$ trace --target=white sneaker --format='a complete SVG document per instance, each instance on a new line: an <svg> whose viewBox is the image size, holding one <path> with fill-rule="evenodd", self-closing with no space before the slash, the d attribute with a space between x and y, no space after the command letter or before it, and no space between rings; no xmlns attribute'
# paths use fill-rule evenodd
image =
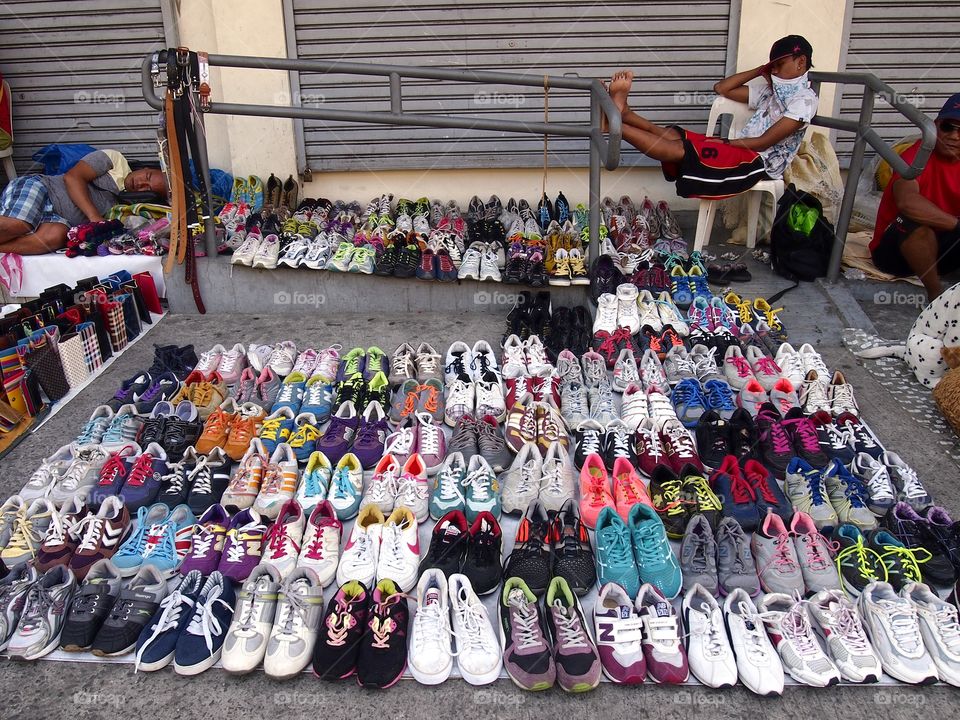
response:
<svg viewBox="0 0 960 720"><path fill-rule="evenodd" d="M604 380L598 387L590 389L588 393L590 409L590 418L604 425L618 419L613 397L612 387L608 381Z"/></svg>
<svg viewBox="0 0 960 720"><path fill-rule="evenodd" d="M504 378L516 378L526 375L527 371L525 350L523 341L516 334L512 334L503 342L502 363L502 372Z"/></svg>
<svg viewBox="0 0 960 720"><path fill-rule="evenodd" d="M820 411L831 412L831 404L828 384L818 374L816 370L810 370L806 375L803 381L799 386L798 399L801 406L806 414L812 415Z"/></svg>
<svg viewBox="0 0 960 720"><path fill-rule="evenodd" d="M424 685L436 685L442 683L450 676L453 666L448 600L448 582L442 571L436 568L426 569L418 582L417 603L417 611L414 617L411 630L408 657L408 666L412 675L416 681Z"/></svg>
<svg viewBox="0 0 960 720"><path fill-rule="evenodd" d="M395 508L403 507L410 510L418 522L423 522L427 519L429 512L429 489L425 464L422 457L418 452L410 456L402 468L397 487L397 493Z"/></svg>
<svg viewBox="0 0 960 720"><path fill-rule="evenodd" d="M67 470L74 459L73 446L68 444L61 447L54 454L42 461L40 466L34 472L19 492L20 497L27 501L47 496L58 482L60 478Z"/></svg>
<svg viewBox="0 0 960 720"><path fill-rule="evenodd" d="M754 375L766 391L770 392L779 380L783 377L780 366L756 345L748 345L746 351L746 359ZM731 346L731 348L736 348L736 346Z"/></svg>
<svg viewBox="0 0 960 720"><path fill-rule="evenodd" d="M490 344L484 340L478 340L474 344L471 350L471 355L472 359L471 366L473 380L478 381L493 382L495 377L497 382L502 381L502 376L497 358Z"/></svg>
<svg viewBox="0 0 960 720"><path fill-rule="evenodd" d="M271 564L264 562L254 568L237 593L236 608L225 637L221 657L222 667L228 672L234 674L245 674L255 669L263 660L276 613L277 597L281 581L279 574Z"/></svg>
<svg viewBox="0 0 960 720"><path fill-rule="evenodd" d="M797 681L813 687L824 687L839 683L841 678L839 671L821 647L812 629L808 612L803 604L782 593L768 593L757 606L785 670Z"/></svg>
<svg viewBox="0 0 960 720"><path fill-rule="evenodd" d="M523 513L531 501L537 498L540 492L542 473L542 457L538 446L532 442L526 442L521 447L510 467L500 474L502 513Z"/></svg>
<svg viewBox="0 0 960 720"><path fill-rule="evenodd" d="M225 347L221 344L215 344L212 348L201 353L194 369L205 376L209 376L218 371L220 363L224 353L226 352Z"/></svg>
<svg viewBox="0 0 960 720"><path fill-rule="evenodd" d="M245 346L237 342L231 349L226 351L221 357L217 370L220 374L223 381L226 385L235 385L239 380L241 374L247 363Z"/></svg>
<svg viewBox="0 0 960 720"><path fill-rule="evenodd" d="M645 289L639 292L637 300L640 327L649 326L653 331L658 333L662 331L663 325L658 308L658 305L649 290Z"/></svg>
<svg viewBox="0 0 960 720"><path fill-rule="evenodd" d="M597 311L592 330L594 335L601 331L612 333L617 329L618 313L618 305L617 296L611 293L602 293L598 299Z"/></svg>
<svg viewBox="0 0 960 720"><path fill-rule="evenodd" d="M502 279L499 267L499 257L497 251L491 246L487 246L482 253L480 265L480 280L487 280L500 283Z"/></svg>
<svg viewBox="0 0 960 720"><path fill-rule="evenodd" d="M685 620L686 629L685 644L690 670L701 683L713 688L726 688L735 686L738 676L736 660L725 631L723 616L719 605L712 595L699 583L694 583L685 596L682 603L682 614Z"/></svg>
<svg viewBox="0 0 960 720"><path fill-rule="evenodd" d="M257 344L253 343L248 346L247 353L247 359L250 366L256 374L261 373L266 366L273 351L273 345L267 344Z"/></svg>
<svg viewBox="0 0 960 720"><path fill-rule="evenodd" d="M475 244L464 252L462 260L458 270L458 279L465 279L480 280L480 268L482 261L482 252Z"/></svg>
<svg viewBox="0 0 960 720"><path fill-rule="evenodd" d="M383 456L374 469L370 482L360 504L360 510L370 505L375 505L386 515L392 512L396 501L401 466L393 456L388 453Z"/></svg>
<svg viewBox="0 0 960 720"><path fill-rule="evenodd" d="M639 372L643 388L647 388L654 386L665 388L669 385L665 369L656 352L648 348L642 356L639 368Z"/></svg>
<svg viewBox="0 0 960 720"><path fill-rule="evenodd" d="M646 394L648 410L650 418L653 419L658 427L662 427L668 420L677 420L676 412L674 407L668 396L660 390L660 386L652 385L647 387Z"/></svg>
<svg viewBox="0 0 960 720"><path fill-rule="evenodd" d="M240 247L235 250L231 258L231 264L250 267L252 264L260 246L262 238L259 233L251 233L246 236Z"/></svg>
<svg viewBox="0 0 960 720"><path fill-rule="evenodd" d="M920 583L909 583L901 591L901 596L911 601L916 609L925 646L937 668L940 679L954 686L960 686L960 626L957 607L943 600L933 593L927 585Z"/></svg>
<svg viewBox="0 0 960 720"><path fill-rule="evenodd" d="M267 363L276 374L280 376L285 377L291 373L297 357L297 350L295 344L288 340L277 343L274 347Z"/></svg>
<svg viewBox="0 0 960 720"><path fill-rule="evenodd" d="M804 375L808 374L811 370L815 370L820 378L826 380L830 375L829 371L819 352L809 343L805 343L799 348L798 353L801 359Z"/></svg>
<svg viewBox="0 0 960 720"><path fill-rule="evenodd" d="M455 427L460 418L467 414L473 413L476 400L476 387L474 382L456 379L448 387L447 394L445 400L444 417L445 423L451 427Z"/></svg>
<svg viewBox="0 0 960 720"><path fill-rule="evenodd" d="M383 514L376 505L368 505L358 515L350 536L342 552L336 575L336 583L340 586L351 580L357 580L367 587L372 587L373 581L376 575L384 520Z"/></svg>
<svg viewBox="0 0 960 720"><path fill-rule="evenodd" d="M273 269L277 267L277 263L279 254L279 239L277 235L273 234L269 234L263 238L254 256L251 266L255 268Z"/></svg>
<svg viewBox="0 0 960 720"><path fill-rule="evenodd" d="M643 390L639 384L630 384L624 390L622 398L621 417L623 421L632 432L636 431L640 424L649 418L648 402L647 395Z"/></svg>
<svg viewBox="0 0 960 720"><path fill-rule="evenodd" d="M796 387L800 387L805 378L806 374L804 370L802 358L789 342L781 344L776 354L775 359L776 364L780 367L782 375L788 379Z"/></svg>
<svg viewBox="0 0 960 720"><path fill-rule="evenodd" d="M500 423L505 421L507 412L501 383L489 383L478 381L475 385L475 397L476 417L481 418L489 415L493 417Z"/></svg>
<svg viewBox="0 0 960 720"><path fill-rule="evenodd" d="M268 640L264 662L264 670L267 676L277 679L289 679L301 673L312 660L313 650L324 613L323 588L313 570L305 567L297 567L280 588L277 604L276 617Z"/></svg>
<svg viewBox="0 0 960 720"><path fill-rule="evenodd" d="M448 387L457 380L468 381L472 380L472 373L471 368L474 359L471 348L464 341L456 341L449 346L446 354L445 361L444 376L445 382Z"/></svg>
<svg viewBox="0 0 960 720"><path fill-rule="evenodd" d="M263 561L267 562L277 569L281 579L287 578L297 565L298 558L302 541L305 521L302 509L296 501L291 500L285 504L275 522L264 538L265 549L263 555Z"/></svg>
<svg viewBox="0 0 960 720"><path fill-rule="evenodd" d="M862 625L856 606L841 591L828 589L818 593L809 600L811 613L823 632L829 654L843 677L847 680L856 683L871 683L878 682L882 674L881 662L869 641Z"/></svg>
<svg viewBox="0 0 960 720"><path fill-rule="evenodd" d="M559 512L564 503L575 497L576 480L574 470L567 450L559 442L554 441L549 446L543 457L539 493L539 497L544 509L550 512Z"/></svg>
<svg viewBox="0 0 960 720"><path fill-rule="evenodd" d="M751 380L756 379L750 363L744 355L740 347L736 345L730 345L725 353L723 367L725 377L729 385L736 390L741 390ZM768 392L770 388L764 387ZM774 383L769 383L771 388Z"/></svg>
<svg viewBox="0 0 960 720"><path fill-rule="evenodd" d="M893 678L910 684L928 684L939 679L937 667L926 649L916 607L908 598L897 595L891 585L885 582L871 582L862 592L858 601L862 621L873 646L880 659L884 672Z"/></svg>
<svg viewBox="0 0 960 720"><path fill-rule="evenodd" d="M310 241L304 237L297 236L290 241L278 258L277 262L277 266L284 265L288 267L295 268L299 266L305 257L310 247Z"/></svg>
<svg viewBox="0 0 960 720"><path fill-rule="evenodd" d="M612 386L615 391L622 393L629 384L640 384L640 373L633 352L628 348L624 348L619 354L614 367Z"/></svg>
<svg viewBox="0 0 960 720"><path fill-rule="evenodd" d="M554 368L547 355L546 350L538 335L532 335L524 342L525 358L525 363L528 370L528 375L535 377L545 377L553 373Z"/></svg>
<svg viewBox="0 0 960 720"><path fill-rule="evenodd" d="M492 683L499 677L502 666L501 649L487 613L486 609L473 589L469 579L465 575L457 573L449 577L449 596L452 627L457 649L457 662L460 673L464 680L473 685L484 685Z"/></svg>
<svg viewBox="0 0 960 720"><path fill-rule="evenodd" d="M689 326L681 313L673 302L667 291L662 291L657 299L657 303L658 313L663 327L670 326L682 337L686 337L689 333Z"/></svg>
<svg viewBox="0 0 960 720"><path fill-rule="evenodd" d="M339 559L339 550L342 533L342 525L330 503L325 500L316 505L307 521L299 556L297 562L297 567L309 568L314 571L321 586L325 587L331 583L335 577Z"/></svg>
<svg viewBox="0 0 960 720"><path fill-rule="evenodd" d="M392 579L403 592L408 592L416 585L419 563L419 544L417 519L412 510L405 506L398 506L387 519L382 528L381 544L376 572L376 582L386 579Z"/></svg>
<svg viewBox="0 0 960 720"><path fill-rule="evenodd" d="M623 283L617 287L616 291L617 307L617 326L628 328L632 334L638 333L641 327L641 323L639 311L637 303L639 292L635 285L628 283Z"/></svg>
<svg viewBox="0 0 960 720"><path fill-rule="evenodd" d="M97 481L99 472L108 459L108 453L98 445L77 446L74 450L74 460L51 488L48 496L51 501L59 504L67 501L76 496L87 497Z"/></svg>
<svg viewBox="0 0 960 720"><path fill-rule="evenodd" d="M301 260L300 264L309 268L317 270L323 269L326 265L330 258L332 253L332 248L326 236L322 233L311 241L307 251Z"/></svg>
<svg viewBox="0 0 960 720"><path fill-rule="evenodd" d="M726 624L732 648L736 659L738 675L742 683L754 693L763 696L780 696L784 688L784 674L782 664L765 631L764 625L753 602L745 590L736 587L725 599L724 610Z"/></svg>

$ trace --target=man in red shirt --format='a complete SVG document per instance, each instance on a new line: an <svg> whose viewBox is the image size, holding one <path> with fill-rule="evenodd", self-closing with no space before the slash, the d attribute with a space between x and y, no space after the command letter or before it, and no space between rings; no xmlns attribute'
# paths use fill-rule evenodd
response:
<svg viewBox="0 0 960 720"><path fill-rule="evenodd" d="M936 118L937 138L935 148L921 174L915 180L906 180L894 174L884 192L879 206L874 236L870 246L873 262L879 270L898 276L918 275L931 301L942 292L940 275L960 268L960 92L948 99ZM901 155L906 162L912 162L920 145L919 140Z"/></svg>

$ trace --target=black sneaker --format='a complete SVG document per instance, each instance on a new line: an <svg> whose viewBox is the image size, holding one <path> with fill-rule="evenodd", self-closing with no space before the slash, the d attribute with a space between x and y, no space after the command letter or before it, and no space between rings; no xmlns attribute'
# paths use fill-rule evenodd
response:
<svg viewBox="0 0 960 720"><path fill-rule="evenodd" d="M748 410L738 407L727 422L730 453L735 456L742 465L747 459L756 457L756 452L758 441L757 429L753 417Z"/></svg>
<svg viewBox="0 0 960 720"><path fill-rule="evenodd" d="M603 438L603 446L602 457L607 468L613 468L617 458L625 458L635 468L638 461L636 450L635 434L621 421L614 421L607 426Z"/></svg>
<svg viewBox="0 0 960 720"><path fill-rule="evenodd" d="M118 411L120 407L134 402L134 396L145 393L150 387L152 383L152 379L150 373L142 372L122 382L120 387L111 399L106 402L106 405L110 407L114 412Z"/></svg>
<svg viewBox="0 0 960 720"><path fill-rule="evenodd" d="M201 456L191 473L191 481L189 494L186 503L198 518L211 506L219 503L231 479L230 464L221 448L217 447L208 456Z"/></svg>
<svg viewBox="0 0 960 720"><path fill-rule="evenodd" d="M411 243L404 246L400 249L396 265L393 272L393 276L401 278L410 278L415 276L420 263L420 250L417 244Z"/></svg>
<svg viewBox="0 0 960 720"><path fill-rule="evenodd" d="M548 276L545 268L544 255L542 249L538 247L533 249L529 252L523 272L525 281L533 287L546 287L548 284Z"/></svg>
<svg viewBox="0 0 960 720"><path fill-rule="evenodd" d="M361 413L361 409L365 404L365 398L367 387L362 374L357 373L351 377L347 378L338 385L336 404L338 407L348 400L352 402L357 410ZM383 407L389 407L389 403Z"/></svg>
<svg viewBox="0 0 960 720"><path fill-rule="evenodd" d="M92 643L92 653L97 656L106 657L125 654L133 650L143 629L149 622L167 593L167 581L153 565L145 564L120 592L118 597Z"/></svg>
<svg viewBox="0 0 960 720"><path fill-rule="evenodd" d="M160 488L155 501L164 504L171 510L181 504L185 504L190 493L193 479L197 473L196 467L198 458L191 447L181 461L176 463L168 463L168 473L161 478Z"/></svg>
<svg viewBox="0 0 960 720"><path fill-rule="evenodd" d="M592 547L586 526L581 522L577 503L571 499L566 501L554 518L551 528L551 542L553 558L553 575L564 578L573 592L580 596L585 595L596 583L596 570Z"/></svg>
<svg viewBox="0 0 960 720"><path fill-rule="evenodd" d="M484 511L479 513L469 531L467 549L463 559L460 572L467 576L477 595L485 595L496 590L499 585L501 576L502 535L500 525L491 513Z"/></svg>
<svg viewBox="0 0 960 720"><path fill-rule="evenodd" d="M514 242L509 248L506 266L502 274L503 282L509 284L517 284L525 281L526 255L526 250L522 243Z"/></svg>
<svg viewBox="0 0 960 720"><path fill-rule="evenodd" d="M117 568L106 558L95 563L90 569L80 587L74 595L70 605L60 638L60 645L63 650L70 652L85 652L91 645L119 595L122 581Z"/></svg>
<svg viewBox="0 0 960 720"><path fill-rule="evenodd" d="M927 522L907 503L899 502L884 515L883 523L890 533L907 548L921 554L930 553L930 557L921 567L925 583L945 587L953 586L957 579L957 574L949 558L936 539L929 531Z"/></svg>
<svg viewBox="0 0 960 720"><path fill-rule="evenodd" d="M364 408L372 402L376 401L380 403L383 408L389 411L391 404L391 392L389 383L381 386L379 389L372 389L369 382L364 386L362 398L362 405L355 405L358 412L361 412L361 408Z"/></svg>
<svg viewBox="0 0 960 720"><path fill-rule="evenodd" d="M851 598L857 598L869 583L884 579L883 563L876 551L869 547L863 535L857 526L847 523L834 528L832 539L838 546L836 558L839 569L842 587Z"/></svg>
<svg viewBox="0 0 960 720"><path fill-rule="evenodd" d="M165 431L166 425L169 418L165 416L151 417L146 419L141 427L137 437L137 442L142 447L146 447L152 443L156 443L162 446L164 441Z"/></svg>
<svg viewBox="0 0 960 720"><path fill-rule="evenodd" d="M520 577L534 594L540 595L545 592L552 576L552 565L549 540L550 532L550 520L538 498L531 502L518 526L513 550L506 560L503 577L507 578Z"/></svg>
<svg viewBox="0 0 960 720"><path fill-rule="evenodd" d="M360 645L357 661L357 679L360 687L388 688L400 680L406 667L409 612L406 597L391 579L383 579L376 586L372 594L372 601L369 611L369 616Z"/></svg>
<svg viewBox="0 0 960 720"><path fill-rule="evenodd" d="M603 426L595 420L585 420L578 425L573 433L576 448L573 455L573 460L577 469L581 470L587 457L592 454L603 454L605 435Z"/></svg>
<svg viewBox="0 0 960 720"><path fill-rule="evenodd" d="M784 416L783 425L791 439L795 455L802 458L811 465L818 468L825 468L830 462L830 458L822 450L819 440L816 426L813 420L807 417L799 407L793 407Z"/></svg>
<svg viewBox="0 0 960 720"><path fill-rule="evenodd" d="M718 468L726 456L733 453L729 440L730 436L730 425L728 421L723 420L715 410L708 410L698 419L695 431L696 447L700 458L705 467L711 470Z"/></svg>
<svg viewBox="0 0 960 720"><path fill-rule="evenodd" d="M389 245L376 261L374 274L380 276L393 276L400 257L400 247L395 243Z"/></svg>
<svg viewBox="0 0 960 720"><path fill-rule="evenodd" d="M772 403L766 402L760 406L755 423L758 430L758 450L757 457L780 478L784 477L787 467L794 456L794 449L792 440L783 423L780 413Z"/></svg>
<svg viewBox="0 0 960 720"><path fill-rule="evenodd" d="M463 512L459 510L452 510L440 518L433 530L430 545L426 555L419 565L419 574L430 568L438 568L446 576L460 572L470 539L469 525Z"/></svg>
<svg viewBox="0 0 960 720"><path fill-rule="evenodd" d="M882 461L884 450L877 442L869 430L856 417L851 414L846 413L837 418L837 426L848 431L852 438L853 449L856 454L863 452L878 460Z"/></svg>
<svg viewBox="0 0 960 720"><path fill-rule="evenodd" d="M708 480L704 473L693 465L688 463L681 470L681 497L683 502L687 507L690 516L700 514L707 520L713 530L717 528L722 512L722 503L711 488Z"/></svg>
<svg viewBox="0 0 960 720"><path fill-rule="evenodd" d="M143 393L134 393L133 400L139 414L149 415L160 401L169 400L180 390L181 383L171 370L154 377L152 385Z"/></svg>
<svg viewBox="0 0 960 720"><path fill-rule="evenodd" d="M153 363L147 371L152 377L158 376L173 369L178 365L179 359L179 347L175 345L159 346L161 345L154 345L154 358Z"/></svg>
<svg viewBox="0 0 960 720"><path fill-rule="evenodd" d="M920 566L917 560L917 551L908 548L891 533L883 528L875 528L867 533L867 542L870 549L876 552L882 564L886 569L886 581L890 583L898 593L908 583L923 582L922 573ZM921 550L922 555L926 557L926 552Z"/></svg>
<svg viewBox="0 0 960 720"><path fill-rule="evenodd" d="M186 451L195 444L203 430L203 423L199 420L189 421L174 417L168 417L164 427L163 439L161 445L167 453L168 461L175 462L183 458Z"/></svg>
<svg viewBox="0 0 960 720"><path fill-rule="evenodd" d="M664 524L668 537L679 540L683 538L688 520L691 514L683 501L681 491L681 481L669 466L660 464L654 468L648 488L652 504L658 515Z"/></svg>
<svg viewBox="0 0 960 720"><path fill-rule="evenodd" d="M933 505L928 507L921 513L926 522L926 528L929 534L938 544L944 554L951 562L960 575L960 521L953 521L945 509L939 506Z"/></svg>
<svg viewBox="0 0 960 720"><path fill-rule="evenodd" d="M352 580L341 586L330 600L323 620L320 624L318 635L313 651L312 665L314 673L322 680L338 680L347 678L356 671L361 644L367 629L367 623L370 603L370 594L365 586L360 581Z"/></svg>

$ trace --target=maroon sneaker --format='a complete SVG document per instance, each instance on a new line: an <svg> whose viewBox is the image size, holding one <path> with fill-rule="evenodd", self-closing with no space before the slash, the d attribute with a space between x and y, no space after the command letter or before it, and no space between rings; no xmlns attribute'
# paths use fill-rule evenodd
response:
<svg viewBox="0 0 960 720"><path fill-rule="evenodd" d="M247 579L252 571L261 561L264 537L267 531L267 525L256 510L249 508L237 513L230 522L219 563L218 570L227 578L239 583Z"/></svg>
<svg viewBox="0 0 960 720"><path fill-rule="evenodd" d="M683 684L688 678L689 673L687 656L681 639L682 629L679 618L670 601L664 598L657 588L650 584L644 584L641 588L635 603L637 611L643 623L642 647L648 673L655 682L663 684Z"/></svg>
<svg viewBox="0 0 960 720"><path fill-rule="evenodd" d="M507 390L505 403L508 413L518 402L522 402L528 394L533 395L533 379L525 377L509 378L505 380Z"/></svg>
<svg viewBox="0 0 960 720"><path fill-rule="evenodd" d="M67 565L80 542L80 538L76 531L76 525L91 511L79 497L74 497L62 505L53 515L50 526L38 550L34 565L41 574L57 565Z"/></svg>
<svg viewBox="0 0 960 720"><path fill-rule="evenodd" d="M534 400L538 402L550 402L555 408L560 408L561 404L560 389L560 378L556 374L545 377L538 377L529 379Z"/></svg>
<svg viewBox="0 0 960 720"><path fill-rule="evenodd" d="M69 562L69 567L73 572L78 581L82 581L91 567L99 560L112 557L124 541L130 526L130 514L119 497L112 496L105 499L95 515L89 514L77 525L75 531L79 538L77 548Z"/></svg>
<svg viewBox="0 0 960 720"><path fill-rule="evenodd" d="M635 442L637 462L637 470L646 477L650 477L658 464L666 463L665 449L654 420L647 418L640 423L635 434Z"/></svg>
<svg viewBox="0 0 960 720"><path fill-rule="evenodd" d="M688 431L679 420L671 418L664 422L660 430L660 440L667 463L675 473L679 474L685 465L689 464L694 466L698 471L703 472L704 468L696 449L693 439Z"/></svg>

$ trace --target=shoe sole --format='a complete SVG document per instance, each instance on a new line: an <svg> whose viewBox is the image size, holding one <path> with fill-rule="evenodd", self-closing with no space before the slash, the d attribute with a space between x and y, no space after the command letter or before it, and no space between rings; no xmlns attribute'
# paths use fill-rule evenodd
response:
<svg viewBox="0 0 960 720"><path fill-rule="evenodd" d="M175 650L162 658L150 663L140 663L137 669L149 672L159 670L169 665L174 660L175 654Z"/></svg>
<svg viewBox="0 0 960 720"><path fill-rule="evenodd" d="M185 666L180 665L174 662L174 670L178 675L189 676L198 675L211 667L219 661L222 651L222 647L216 650L214 654L199 663L193 665Z"/></svg>
<svg viewBox="0 0 960 720"><path fill-rule="evenodd" d="M438 685L444 682L450 677L453 667L453 660L451 656L449 665L442 671L438 673L425 673L418 670L413 664L408 662L407 668L412 676L418 683L428 686Z"/></svg>
<svg viewBox="0 0 960 720"><path fill-rule="evenodd" d="M136 641L135 641L126 647L116 651L107 652L98 648L94 648L90 651L94 656L101 657L113 657L127 654L133 651L136 646Z"/></svg>

